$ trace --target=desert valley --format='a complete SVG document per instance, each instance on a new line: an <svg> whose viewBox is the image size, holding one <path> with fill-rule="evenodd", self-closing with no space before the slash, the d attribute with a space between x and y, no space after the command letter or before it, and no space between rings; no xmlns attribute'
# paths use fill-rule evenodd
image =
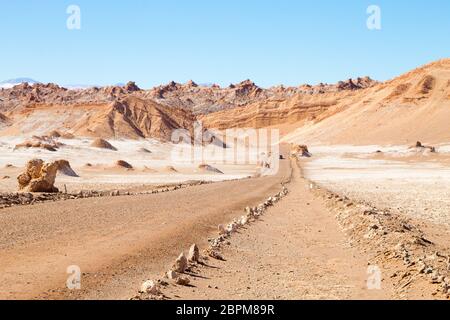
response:
<svg viewBox="0 0 450 320"><path fill-rule="evenodd" d="M0 299L407 299L450 299L450 129L450 58L424 65L384 83L366 77L346 80L339 83L261 88L250 80L228 86L171 83L145 90L130 82L122 86L69 89L54 84L22 83L0 90Z"/></svg>

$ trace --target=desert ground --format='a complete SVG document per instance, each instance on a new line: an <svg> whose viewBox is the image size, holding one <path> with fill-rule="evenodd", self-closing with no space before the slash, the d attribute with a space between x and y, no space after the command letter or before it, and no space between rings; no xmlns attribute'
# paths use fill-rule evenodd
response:
<svg viewBox="0 0 450 320"><path fill-rule="evenodd" d="M122 191L121 196L107 193L101 197L65 199L33 204L12 205L2 209L0 238L2 290L1 297L5 299L353 299L408 299L447 298L439 283L418 270L418 262L405 267L401 257L395 258L396 249L390 240L374 250L373 244L380 240L372 239L367 243L361 242L367 235L355 235L338 216L348 208L360 209L367 207L393 212L396 218L421 229L437 248L426 248L425 254L433 255L448 248L448 219L445 215L448 184L445 150L439 156L418 154L400 146L314 146L310 148L311 158L289 158L289 147L283 144L281 153L285 156L276 175L256 176L257 168L237 169L242 175L225 176L215 180L212 173L208 184L193 184L193 180L205 181L209 176L186 169L185 174L173 173L175 183L191 182L181 189L161 189L162 175L153 171L145 174L102 166L85 171L79 167L80 176L88 173L88 187ZM220 259L206 251L217 234L217 225L224 225L243 214L246 207L255 207L280 191L283 185L289 190L287 196L268 208L266 212L226 236L219 247ZM167 279L167 272L180 252L187 252L191 244L196 244L201 250L199 261L189 265L183 276L190 280L188 285L180 285L174 280ZM80 290L69 290L66 285L67 266L78 265L82 273ZM368 267L373 265L382 269L382 286L376 289L368 289ZM75 193L87 186L80 179L59 174L57 179ZM159 279L159 295L138 293L141 284L149 279ZM16 163L9 173L18 172L22 163ZM110 179L111 171L126 182ZM80 158L72 168L78 168L86 159ZM328 194L336 195L338 203L331 202ZM350 217L351 224L361 224L356 217ZM367 221L363 226L365 233L371 226ZM138 178L150 182L139 185ZM150 190L162 191L157 193L141 192ZM8 182L2 185L8 190Z"/></svg>
<svg viewBox="0 0 450 320"><path fill-rule="evenodd" d="M341 146L316 148L317 154L321 156L305 165L306 177L329 189L359 201L369 201L377 207L398 211L412 218L424 219L439 225L449 225L449 210L450 174L448 163L450 153L447 145L438 146L439 154L425 154L412 152L405 146L392 146L383 148L379 146L355 147ZM381 149L383 153L375 153Z"/></svg>
<svg viewBox="0 0 450 320"><path fill-rule="evenodd" d="M51 84L22 84L0 91L0 299L115 299L156 300L201 299L450 299L449 201L450 187L450 139L447 128L450 91L450 60L444 58L386 82L376 82L368 77L314 86L260 88L249 80L225 88L198 85L192 81L185 84L172 83L144 91L131 82L124 86L70 90ZM174 131L189 136L182 142L172 139ZM257 140L267 134L272 137L263 143Z"/></svg>

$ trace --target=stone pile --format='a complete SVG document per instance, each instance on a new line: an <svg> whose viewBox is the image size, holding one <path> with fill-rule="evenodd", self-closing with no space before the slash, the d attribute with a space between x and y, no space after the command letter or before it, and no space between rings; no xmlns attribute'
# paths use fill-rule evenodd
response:
<svg viewBox="0 0 450 320"><path fill-rule="evenodd" d="M105 197L130 196L156 194L170 192L189 187L206 184L210 184L211 182L200 181L198 182L187 183L173 186L158 187L150 191L138 192L132 192L115 190L111 191L82 190L76 193L60 193L62 192L55 193L41 192L37 193L27 192L25 189L18 193L0 193L0 209L8 208L13 206L32 205L49 201L61 201L77 199Z"/></svg>
<svg viewBox="0 0 450 320"><path fill-rule="evenodd" d="M161 294L160 288L158 284L151 280L146 280L141 286L139 293L144 293L152 295L157 295Z"/></svg>
<svg viewBox="0 0 450 320"><path fill-rule="evenodd" d="M395 283L395 288L400 297L406 298L409 287L421 282L426 281L436 286L435 296L441 295L446 298L450 299L450 253L426 238L423 232L408 219L403 217L401 213L392 213L389 209L381 210L368 203L356 203L345 197L320 188L315 188L314 192L325 199L330 209L336 213L336 217L343 229L349 237L351 244L361 248L365 251L377 253L370 264L386 265L398 261L394 266L395 270L391 277Z"/></svg>

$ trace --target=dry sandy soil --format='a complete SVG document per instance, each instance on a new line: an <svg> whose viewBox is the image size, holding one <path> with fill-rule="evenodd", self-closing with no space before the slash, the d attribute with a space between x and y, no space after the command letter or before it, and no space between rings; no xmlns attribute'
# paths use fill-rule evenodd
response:
<svg viewBox="0 0 450 320"><path fill-rule="evenodd" d="M384 212L362 202L358 202L328 191L304 178L295 163L293 177L289 185L290 193L283 201L277 204L260 220L255 222L233 234L221 251L224 261L207 258L204 263L192 265L188 273L192 284L188 288L169 284L164 291L165 298L172 299L361 299L448 299L447 287L441 288L442 275L448 274L449 229L421 219L411 219L401 213ZM382 282L379 288L371 288L369 280L372 268L379 268ZM382 232L373 231L373 221ZM429 271L421 271L427 265ZM308 165L305 159L301 166Z"/></svg>
<svg viewBox="0 0 450 320"><path fill-rule="evenodd" d="M24 137L0 137L0 192L10 192L17 191L17 182L16 178L23 170L28 160L38 158L48 162L63 159L68 160L79 177L73 177L61 174L56 181L56 186L61 190L66 190L70 193L76 193L83 190L105 191L119 189L142 189L156 185L178 183L189 181L221 181L239 179L253 176L258 173L255 162L247 162L238 158L234 161L230 148L223 158L215 158L224 151L214 146L204 150L204 157L193 163L191 159L177 158L172 154L175 146L169 143L163 143L154 139L130 140L109 140L117 150L110 150L91 147L93 139L56 139L63 145L54 152L46 150L33 148L24 148L16 149L15 146L28 138ZM206 163L220 170L224 174L219 174L198 169L200 163ZM118 160L123 160L132 165L133 169L120 168L115 165ZM190 150L188 146L182 150ZM168 170L169 166L176 170Z"/></svg>
<svg viewBox="0 0 450 320"><path fill-rule="evenodd" d="M447 298L436 279L430 279L418 269L423 260L429 266L431 278L444 271L448 249L448 228L434 224L430 217L422 216L418 219L407 212L395 211L393 215L381 213L379 219L365 214L380 204L371 200L373 207L367 205L372 195L368 186L361 194L347 192L349 184L341 184L344 176L355 169L349 168L349 160L358 162L358 175L373 174L372 157L370 152L345 148L313 148L314 158L300 161L308 180L294 161L282 160L278 175L196 186L165 193L150 195L81 199L1 209L0 252L3 261L0 267L1 299L129 299L136 296L140 284L147 279L161 279L181 251L186 251L194 242L204 249L208 247L208 238L216 236L218 224L224 224L241 215L245 206L255 206L280 190L282 183L288 181L289 195L267 211L263 218L234 233L221 250L225 262L203 256L204 265L192 265L188 273L191 285L187 287L171 284L163 288L164 299L402 299ZM68 277L67 266L78 265L82 272L82 290L68 290L65 283ZM368 267L379 267L382 277L381 290L368 290ZM408 161L402 161L402 170L416 167ZM426 238L433 244L413 245L418 240ZM383 167L374 171L389 169L390 162L382 162ZM333 159L333 166L329 165L327 155ZM362 186L355 183L354 192ZM407 230L398 233L399 227ZM372 230L374 221L378 227Z"/></svg>
<svg viewBox="0 0 450 320"><path fill-rule="evenodd" d="M196 299L333 299L387 299L393 296L389 279L385 279L381 290L369 290L367 286L368 256L351 247L337 221L325 206L324 202L317 199L310 190L310 183L301 176L298 166L294 165L292 181L289 185L290 194L273 208L260 220L250 225L231 238L229 245L222 251L226 261L208 259L205 266L195 268L192 275L192 287L171 286L164 292L169 298Z"/></svg>
<svg viewBox="0 0 450 320"><path fill-rule="evenodd" d="M388 147L372 146L358 147L344 146L312 147L311 150L316 156L305 164L305 173L307 177L329 189L347 196L352 199L369 202L379 208L385 208L407 215L412 218L423 219L438 224L443 224L450 227L450 171L448 165L449 154L447 145L438 146L438 154L424 154L409 150L407 146L394 146ZM374 152L378 150L384 152L380 154Z"/></svg>
<svg viewBox="0 0 450 320"><path fill-rule="evenodd" d="M125 299L132 297L141 284L149 275L163 273L174 256L190 244L194 242L204 246L208 237L220 223L224 223L236 215L247 205L254 205L280 188L280 184L288 177L289 170L286 162L277 175L238 181L233 181L193 187L157 195L84 199L9 208L2 210L0 216L0 254L2 261L0 268L1 298L14 299L34 298L43 299L50 298ZM78 265L83 273L81 291L70 291L65 288L65 282L68 277L66 270L71 265Z"/></svg>

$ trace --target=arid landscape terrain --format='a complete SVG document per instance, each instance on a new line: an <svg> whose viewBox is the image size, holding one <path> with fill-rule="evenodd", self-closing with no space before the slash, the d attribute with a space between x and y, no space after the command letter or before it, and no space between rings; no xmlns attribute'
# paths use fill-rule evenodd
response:
<svg viewBox="0 0 450 320"><path fill-rule="evenodd" d="M23 83L0 89L0 299L226 299L450 299L450 130L450 59L441 59L382 83L365 77L326 84L263 88L248 80L225 87L173 82L146 90L131 82L121 86L68 89L55 84Z"/></svg>

